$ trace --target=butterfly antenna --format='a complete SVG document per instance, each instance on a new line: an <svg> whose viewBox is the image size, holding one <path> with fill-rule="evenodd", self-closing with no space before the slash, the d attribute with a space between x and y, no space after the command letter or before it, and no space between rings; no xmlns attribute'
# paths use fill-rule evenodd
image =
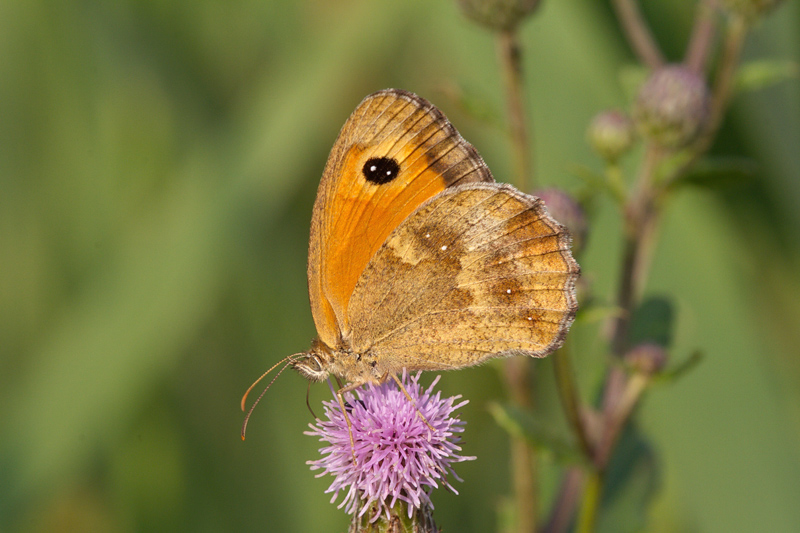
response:
<svg viewBox="0 0 800 533"><path fill-rule="evenodd" d="M241 408L244 413L246 406L246 400L249 394L256 385L265 377L276 368L288 360L293 361L292 357L293 358L299 355L304 355L302 353L298 353L287 356L275 364L275 365L265 372L247 389L242 398L241 403Z"/></svg>
<svg viewBox="0 0 800 533"><path fill-rule="evenodd" d="M303 354L299 353L288 356L277 363L257 379L247 390L243 396L241 403L241 407L244 412L246 405L246 398L253 388L267 375L278 366L285 362L287 363L276 374L265 388L247 412L242 428L241 436L243 441L245 438L246 428L250 417L257 404L258 404L267 391L277 379L294 361L294 357Z"/></svg>

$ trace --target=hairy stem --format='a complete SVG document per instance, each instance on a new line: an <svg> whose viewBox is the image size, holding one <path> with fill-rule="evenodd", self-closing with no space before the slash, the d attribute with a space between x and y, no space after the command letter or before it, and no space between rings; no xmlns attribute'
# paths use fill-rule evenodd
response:
<svg viewBox="0 0 800 533"><path fill-rule="evenodd" d="M634 0L614 0L612 4L619 20L631 46L642 62L652 69L654 69L664 64L665 60L652 35L647 24L644 20Z"/></svg>
<svg viewBox="0 0 800 533"><path fill-rule="evenodd" d="M515 168L516 183L519 189L529 193L533 185L532 159L523 94L523 83L520 47L515 29L497 32L498 53L503 74L512 149ZM523 437L512 437L510 466L513 482L517 525L516 530L520 533L536 532L538 501L536 482L537 463L535 453ZM531 365L529 359L516 357L505 361L505 380L513 403L525 410L530 410L533 405L531 389Z"/></svg>
<svg viewBox="0 0 800 533"><path fill-rule="evenodd" d="M709 120L700 140L695 146L695 152L699 154L705 153L710 146L721 124L725 109L728 107L734 78L748 29L748 25L744 19L738 16L731 18L726 30L722 56L713 87Z"/></svg>
<svg viewBox="0 0 800 533"><path fill-rule="evenodd" d="M696 17L692 32L684 59L684 64L694 72L700 74L704 72L715 33L715 8L709 0L701 0L698 4Z"/></svg>
<svg viewBox="0 0 800 533"><path fill-rule="evenodd" d="M528 118L526 113L524 101L521 55L521 51L515 29L497 32L498 51L503 75L508 117L514 162L518 188L524 192L531 192L534 184L532 151L527 123Z"/></svg>

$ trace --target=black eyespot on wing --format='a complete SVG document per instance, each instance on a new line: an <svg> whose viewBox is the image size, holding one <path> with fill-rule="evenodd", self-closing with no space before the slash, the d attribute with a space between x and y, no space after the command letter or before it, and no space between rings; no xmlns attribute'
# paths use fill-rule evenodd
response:
<svg viewBox="0 0 800 533"><path fill-rule="evenodd" d="M395 179L399 173L400 167L395 159L383 157L384 158L372 158L366 161L362 169L362 172L366 180L374 184L385 184Z"/></svg>

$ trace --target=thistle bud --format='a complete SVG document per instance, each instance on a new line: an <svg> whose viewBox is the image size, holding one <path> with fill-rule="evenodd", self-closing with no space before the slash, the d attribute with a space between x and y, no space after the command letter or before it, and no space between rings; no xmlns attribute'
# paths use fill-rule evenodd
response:
<svg viewBox="0 0 800 533"><path fill-rule="evenodd" d="M610 162L615 162L623 155L628 152L633 145L635 138L635 128L630 118L623 111L611 110L599 113L592 120L587 131L587 138L590 145L599 156Z"/></svg>
<svg viewBox="0 0 800 533"><path fill-rule="evenodd" d="M652 375L663 369L667 361L667 353L664 347L654 343L643 343L636 346L626 353L624 357L626 363L631 366L634 370L646 375Z"/></svg>
<svg viewBox="0 0 800 533"><path fill-rule="evenodd" d="M505 31L513 29L538 7L540 0L458 0L458 4L465 15L472 20L483 26L496 31Z"/></svg>
<svg viewBox="0 0 800 533"><path fill-rule="evenodd" d="M731 13L739 15L749 20L754 20L764 15L779 5L784 0L721 0L722 6Z"/></svg>
<svg viewBox="0 0 800 533"><path fill-rule="evenodd" d="M709 114L709 92L702 77L683 65L669 65L655 70L641 87L634 106L634 120L641 134L662 146L675 149L684 147L696 139L706 122Z"/></svg>
<svg viewBox="0 0 800 533"><path fill-rule="evenodd" d="M566 226L572 237L572 250L577 253L583 248L588 232L588 225L584 211L575 199L564 191L554 188L537 191L533 194L541 198L551 216L558 222Z"/></svg>

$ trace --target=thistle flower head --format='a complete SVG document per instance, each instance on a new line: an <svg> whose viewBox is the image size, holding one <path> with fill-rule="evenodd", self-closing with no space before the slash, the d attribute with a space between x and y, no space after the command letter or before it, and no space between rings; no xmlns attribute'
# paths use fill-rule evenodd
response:
<svg viewBox="0 0 800 533"><path fill-rule="evenodd" d="M593 118L587 131L587 137L590 144L596 153L608 161L614 162L631 149L635 140L635 127L631 119L623 111L609 110L600 113Z"/></svg>
<svg viewBox="0 0 800 533"><path fill-rule="evenodd" d="M634 105L634 119L642 135L665 147L674 148L682 148L694 140L701 131L707 121L709 112L709 91L703 78L699 75L683 65L667 65L654 71L641 87Z"/></svg>
<svg viewBox="0 0 800 533"><path fill-rule="evenodd" d="M585 244L588 232L588 223L586 214L581 206L573 197L563 190L556 188L548 188L535 191L535 195L539 197L544 202L547 209L554 219L567 227L572 238L572 248L574 252L580 252Z"/></svg>
<svg viewBox="0 0 800 533"><path fill-rule="evenodd" d="M492 30L501 31L513 29L537 9L541 0L458 0L458 4L467 17L480 24Z"/></svg>
<svg viewBox="0 0 800 533"><path fill-rule="evenodd" d="M390 510L399 502L407 505L409 515L424 506L433 508L428 492L440 484L457 493L448 480L448 474L461 481L452 468L453 463L475 459L459 455L461 449L458 445L464 422L450 415L468 402L455 403L461 396L442 398L439 392L433 394L432 389L438 381L438 376L427 390L419 384L420 372L410 378L404 373L402 381L413 402L390 380L380 386L370 385L357 391L357 399L350 393L345 394L346 410L352 424L352 435L356 448L352 449L347 423L336 399L324 402L324 419L320 419L305 433L327 443L321 450L322 458L307 462L313 470L320 470L316 477L331 474L335 479L325 493L333 493L331 504L337 499L339 491L345 491L345 497L338 507L360 517L373 507L377 510L369 521L376 521L382 512L388 518ZM419 415L423 415L432 428L425 424Z"/></svg>

